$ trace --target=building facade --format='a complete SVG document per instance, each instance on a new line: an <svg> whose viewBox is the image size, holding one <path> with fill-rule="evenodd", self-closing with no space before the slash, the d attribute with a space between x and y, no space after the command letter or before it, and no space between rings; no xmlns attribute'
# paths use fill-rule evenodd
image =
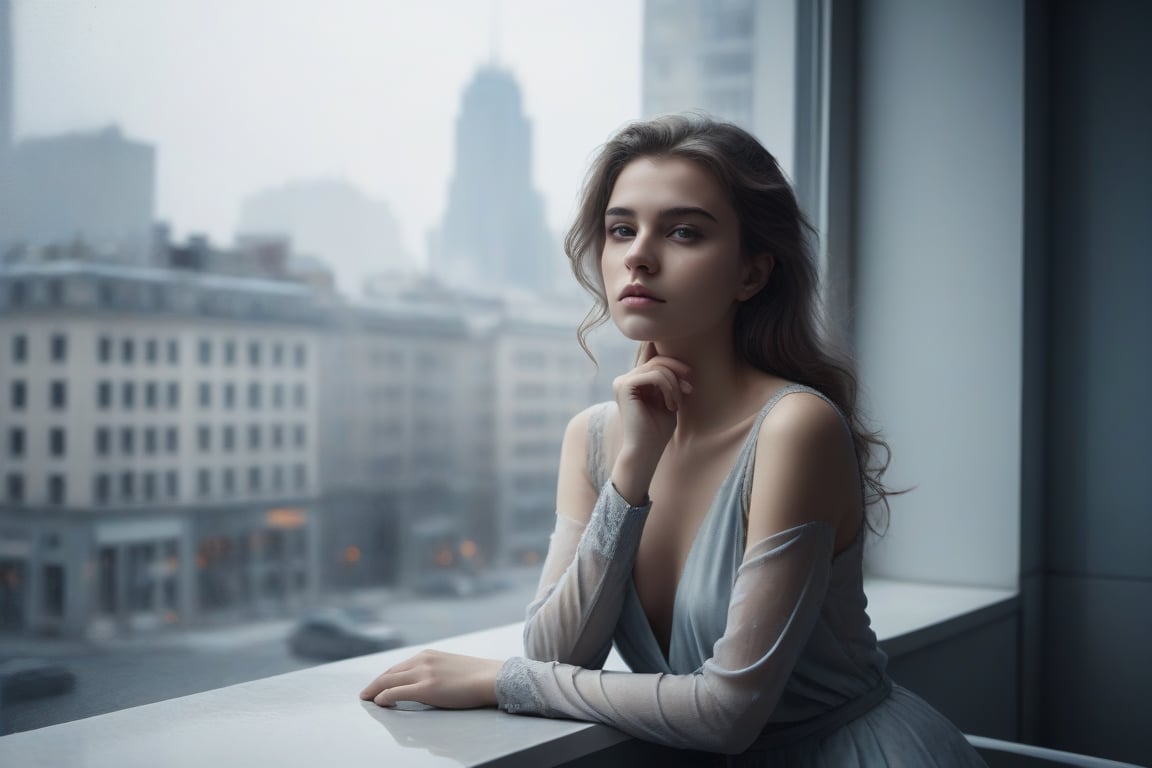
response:
<svg viewBox="0 0 1152 768"><path fill-rule="evenodd" d="M645 0L643 15L642 113L647 117L698 109L722 120L733 122L753 133L769 148L790 175L793 166L796 36L796 0Z"/></svg>
<svg viewBox="0 0 1152 768"><path fill-rule="evenodd" d="M13 266L0 270L0 440L0 623L8 627L75 635L277 612L307 601L316 591L317 418L319 314L310 307L306 288L289 284L93 263L66 262Z"/></svg>

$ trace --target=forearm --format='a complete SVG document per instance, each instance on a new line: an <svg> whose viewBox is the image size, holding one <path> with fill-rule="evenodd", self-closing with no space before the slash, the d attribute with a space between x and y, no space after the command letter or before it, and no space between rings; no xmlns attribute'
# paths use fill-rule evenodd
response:
<svg viewBox="0 0 1152 768"><path fill-rule="evenodd" d="M606 484L600 494L590 519L582 534L574 556L555 584L542 589L538 597L529 607L524 629L525 653L529 658L569 663L590 667L601 667L611 647L612 636L620 613L649 506L630 506L611 484Z"/></svg>

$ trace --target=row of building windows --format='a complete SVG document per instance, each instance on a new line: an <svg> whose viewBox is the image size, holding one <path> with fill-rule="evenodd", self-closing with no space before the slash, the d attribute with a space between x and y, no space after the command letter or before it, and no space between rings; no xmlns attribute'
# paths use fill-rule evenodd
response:
<svg viewBox="0 0 1152 768"><path fill-rule="evenodd" d="M247 467L246 473L231 466L218 470L203 468L197 471L197 495L202 498L214 496L231 496L243 491L249 494L305 490L307 482L307 467L303 464ZM94 504L100 505L118 502L173 500L179 495L179 474L175 469L164 472L125 472L117 474L105 473L96 474L93 479ZM47 503L55 506L67 504L67 478L62 474L50 474L47 478ZM5 487L5 500L11 504L23 504L26 500L25 476L19 473L7 473ZM246 488L239 488L238 480L241 476L246 479Z"/></svg>
<svg viewBox="0 0 1152 768"><path fill-rule="evenodd" d="M120 339L118 346L112 337L104 335L97 338L97 360L103 364L118 362L124 364L135 364L138 348L143 361L150 364L160 363L162 343L156 339L148 339L138 343L137 339L126 337ZM259 367L266 357L273 367L281 367L287 364L288 350L284 342L271 342L249 341L246 346L246 360L251 367ZM212 365L217 354L215 350L219 346L219 356L223 365L230 366L237 364L239 357L239 343L233 339L220 342L202 338L198 340L198 362L202 365ZM51 334L49 341L50 361L61 363L66 362L68 357L68 337L65 333ZM17 334L12 337L11 350L11 360L15 363L27 363L30 355L30 343L27 334ZM163 344L167 364L178 364L180 359L180 345L178 339L169 339ZM292 349L292 364L299 369L305 367L307 358L306 346L302 343L296 343Z"/></svg>
<svg viewBox="0 0 1152 768"><path fill-rule="evenodd" d="M125 381L120 383L119 405L124 409L136 408L138 391L144 408L158 408L163 398L165 407L178 408L180 403L180 382L139 382ZM217 399L223 408L231 409L237 406L240 385L230 382L216 384L201 381L197 386L197 403L200 408L211 408ZM265 390L272 409L287 407L287 385L282 383L266 384L251 382L246 385L246 408L259 410L265 401ZM68 400L68 381L52 379L49 383L48 406L57 410L66 408ZM13 410L22 410L29 407L29 387L24 380L13 380L10 386L9 406ZM115 382L99 380L96 384L96 402L99 409L109 409L115 405ZM302 408L306 406L307 399L306 386L300 382L292 386L292 406Z"/></svg>
<svg viewBox="0 0 1152 768"><path fill-rule="evenodd" d="M117 429L102 426L96 428L94 434L94 449L97 456L109 456L116 452L120 455L135 455L138 446L143 454L155 454L161 450L162 436L164 453L176 453L179 449L179 433L176 427L159 428L151 427L142 428L124 427ZM306 429L304 425L261 425L253 424L246 427L247 449L258 450L265 448L265 434L269 449L285 448L289 428L293 448L306 447ZM228 452L238 448L241 428L234 425L226 425L214 428L208 424L197 427L197 448L203 454L218 449ZM28 450L26 430L22 427L11 427L8 436L8 453L11 458L22 458ZM54 426L48 430L49 456L62 457L67 455L67 429ZM114 437L118 434L119 438L114 446Z"/></svg>

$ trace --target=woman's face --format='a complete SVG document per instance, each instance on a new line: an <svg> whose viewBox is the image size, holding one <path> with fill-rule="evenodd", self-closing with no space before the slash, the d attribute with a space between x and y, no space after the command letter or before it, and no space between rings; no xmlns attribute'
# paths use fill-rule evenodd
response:
<svg viewBox="0 0 1152 768"><path fill-rule="evenodd" d="M719 184L709 172L691 160L672 158L638 158L623 168L612 190L604 216L605 241L600 264L610 315L625 336L634 340L675 342L730 337L736 305L759 290L757 261L741 259L737 216Z"/></svg>

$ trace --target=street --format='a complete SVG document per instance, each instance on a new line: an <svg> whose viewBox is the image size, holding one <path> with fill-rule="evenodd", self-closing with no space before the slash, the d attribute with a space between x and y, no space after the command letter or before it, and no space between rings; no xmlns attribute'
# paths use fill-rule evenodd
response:
<svg viewBox="0 0 1152 768"><path fill-rule="evenodd" d="M295 622L285 619L224 628L180 631L93 644L42 639L0 639L0 655L27 655L63 663L76 674L76 685L72 693L0 706L0 734L15 733L307 668L317 663L290 655L285 640ZM337 597L333 602L378 608L386 622L401 629L408 645L421 646L433 640L521 620L536 587L536 572L524 571L510 574L508 588L483 595L466 597L389 597L386 591L379 592L381 604L373 602L377 594L365 592Z"/></svg>

